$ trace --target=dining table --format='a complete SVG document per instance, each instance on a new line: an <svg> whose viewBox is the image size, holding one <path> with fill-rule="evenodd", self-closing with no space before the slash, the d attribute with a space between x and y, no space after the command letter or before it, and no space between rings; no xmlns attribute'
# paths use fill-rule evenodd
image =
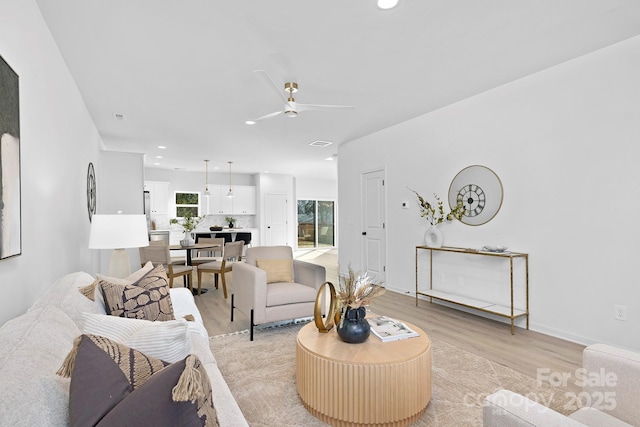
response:
<svg viewBox="0 0 640 427"><path fill-rule="evenodd" d="M180 250L186 250L186 265L192 266L192 250L206 250L208 249L213 250L223 247L219 244L209 243L196 243L189 246L184 246L177 244L169 245L169 250L173 251ZM206 288L201 288L201 293L205 293L209 290ZM194 295L198 294L196 292Z"/></svg>

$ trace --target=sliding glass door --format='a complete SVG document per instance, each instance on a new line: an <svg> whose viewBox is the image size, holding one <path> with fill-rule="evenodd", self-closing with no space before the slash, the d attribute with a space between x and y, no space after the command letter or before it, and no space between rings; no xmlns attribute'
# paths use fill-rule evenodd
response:
<svg viewBox="0 0 640 427"><path fill-rule="evenodd" d="M309 200L298 200L298 248L335 247L335 201Z"/></svg>

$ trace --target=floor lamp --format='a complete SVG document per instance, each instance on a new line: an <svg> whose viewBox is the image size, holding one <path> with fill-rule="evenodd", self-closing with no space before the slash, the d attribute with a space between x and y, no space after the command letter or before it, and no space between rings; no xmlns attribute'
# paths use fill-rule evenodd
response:
<svg viewBox="0 0 640 427"><path fill-rule="evenodd" d="M127 276L131 273L130 262L126 249L142 247L149 245L149 241L146 218L146 215L131 215L118 214L114 215L93 215L90 229L89 244L89 249L113 249L109 265L109 275L113 277L123 278Z"/></svg>

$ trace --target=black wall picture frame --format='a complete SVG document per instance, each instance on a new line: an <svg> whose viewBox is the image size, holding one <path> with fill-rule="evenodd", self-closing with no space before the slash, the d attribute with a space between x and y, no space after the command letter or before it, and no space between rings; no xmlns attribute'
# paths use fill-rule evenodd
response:
<svg viewBox="0 0 640 427"><path fill-rule="evenodd" d="M0 55L0 196L0 259L20 255L22 251L21 220L21 183L20 144L19 95L19 80L18 76L4 59Z"/></svg>

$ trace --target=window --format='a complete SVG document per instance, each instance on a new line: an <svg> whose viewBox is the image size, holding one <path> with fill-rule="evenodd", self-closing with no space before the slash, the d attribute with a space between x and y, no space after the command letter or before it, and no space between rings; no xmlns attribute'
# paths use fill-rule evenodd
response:
<svg viewBox="0 0 640 427"><path fill-rule="evenodd" d="M175 192L176 217L183 217L188 216L195 217L199 216L200 204L199 205L200 197L200 192Z"/></svg>
<svg viewBox="0 0 640 427"><path fill-rule="evenodd" d="M335 202L331 201L307 200L298 200L298 248L332 247L335 246Z"/></svg>

